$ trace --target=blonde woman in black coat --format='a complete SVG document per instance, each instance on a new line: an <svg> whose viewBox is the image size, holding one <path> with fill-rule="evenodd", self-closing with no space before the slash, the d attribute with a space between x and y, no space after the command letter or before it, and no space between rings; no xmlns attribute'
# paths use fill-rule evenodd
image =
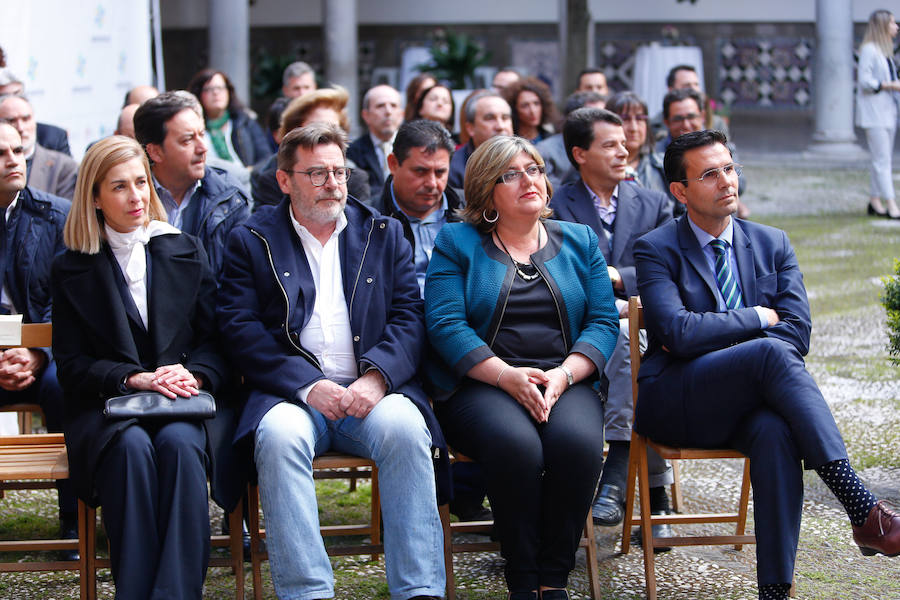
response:
<svg viewBox="0 0 900 600"><path fill-rule="evenodd" d="M80 496L93 505L102 505L105 525L109 539L117 599L200 598L209 554L209 524L207 490L207 434L202 420L106 419L103 412L106 398L142 390L157 392L173 399L191 397L201 389L214 390L225 368L214 346L214 281L200 242L165 223L165 213L153 187L148 162L139 144L128 138L113 135L92 146L82 162L72 207L63 234L68 251L55 260L52 273L54 352L65 397L66 413L65 431L72 479Z"/></svg>

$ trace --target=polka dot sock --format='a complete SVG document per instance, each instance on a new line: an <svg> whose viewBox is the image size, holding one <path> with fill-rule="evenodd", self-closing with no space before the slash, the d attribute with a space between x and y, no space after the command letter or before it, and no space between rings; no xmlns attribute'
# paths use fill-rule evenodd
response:
<svg viewBox="0 0 900 600"><path fill-rule="evenodd" d="M860 526L865 523L870 511L876 505L877 500L866 488L858 477L847 459L843 459L830 462L815 470L843 506L853 526Z"/></svg>
<svg viewBox="0 0 900 600"><path fill-rule="evenodd" d="M787 600L791 584L765 584L759 586L759 600Z"/></svg>

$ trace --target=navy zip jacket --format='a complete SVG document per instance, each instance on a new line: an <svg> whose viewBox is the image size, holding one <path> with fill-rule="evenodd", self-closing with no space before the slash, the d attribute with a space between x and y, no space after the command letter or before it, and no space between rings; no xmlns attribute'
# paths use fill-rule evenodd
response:
<svg viewBox="0 0 900 600"><path fill-rule="evenodd" d="M288 216L290 202L286 199L276 206L262 208L229 236L217 312L225 348L249 389L235 435L235 442L254 433L260 420L271 407L283 401L299 402L298 390L325 378L314 355L300 345L300 332L308 322L314 308L315 288L304 253ZM359 375L374 366L384 377L388 393L402 393L418 406L431 433L439 495L446 490L446 446L438 423L416 376L425 342L423 312L409 244L404 239L401 223L379 213L350 197L345 210L348 224L339 237L341 269Z"/></svg>

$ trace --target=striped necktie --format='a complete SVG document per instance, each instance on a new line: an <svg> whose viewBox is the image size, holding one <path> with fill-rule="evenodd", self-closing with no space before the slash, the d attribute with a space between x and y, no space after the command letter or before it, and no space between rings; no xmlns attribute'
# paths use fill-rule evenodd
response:
<svg viewBox="0 0 900 600"><path fill-rule="evenodd" d="M734 278L727 259L727 244L724 240L715 239L708 243L713 248L715 255L715 269L716 281L725 303L727 309L732 310L743 307L740 291Z"/></svg>

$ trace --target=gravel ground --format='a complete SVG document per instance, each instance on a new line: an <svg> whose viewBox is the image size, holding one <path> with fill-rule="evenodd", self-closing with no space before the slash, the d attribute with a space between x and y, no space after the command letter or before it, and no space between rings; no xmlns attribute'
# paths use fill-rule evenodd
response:
<svg viewBox="0 0 900 600"><path fill-rule="evenodd" d="M867 174L858 170L809 170L803 160L795 157L788 166L744 159L750 190L744 198L754 213L752 218L786 227L797 247L814 311L814 332L808 364L847 439L848 451L862 478L879 496L900 503L900 368L887 366L884 312L877 300L879 281L876 273L835 283L827 277L836 264L858 251L842 231L827 227L835 219L851 219L865 209ZM900 599L900 558L862 557L852 542L851 529L841 508L814 473L807 473L803 520L796 572L798 599ZM749 546L738 552L728 547L680 548L657 557L657 582L660 599L756 599L755 549ZM715 510L729 507L737 498L738 461L687 461L682 467L684 496L688 509ZM597 528L599 563L604 599L644 598L644 578L640 547L626 555L619 554L621 528ZM454 562L459 600L505 598L501 559L497 553L456 554ZM387 598L382 559L371 563L361 556L334 559L338 598ZM77 575L65 574L0 574L0 599L78 598ZM8 494L0 521L34 512L53 520L56 502L52 491ZM874 234L885 234L885 249L869 259L888 263L892 256L900 257L900 222L858 219L854 225ZM234 582L224 570L211 569L204 598L228 598ZM584 566L584 551L579 551L577 568L570 579L572 598L589 598ZM858 293L867 300L843 307L833 300L836 294ZM114 591L107 571L100 576L100 598L113 598ZM810 217L822 217L822 232L810 232ZM265 598L273 598L271 581L265 573ZM678 532L708 529L681 526ZM373 581L377 585L366 587L360 583Z"/></svg>

